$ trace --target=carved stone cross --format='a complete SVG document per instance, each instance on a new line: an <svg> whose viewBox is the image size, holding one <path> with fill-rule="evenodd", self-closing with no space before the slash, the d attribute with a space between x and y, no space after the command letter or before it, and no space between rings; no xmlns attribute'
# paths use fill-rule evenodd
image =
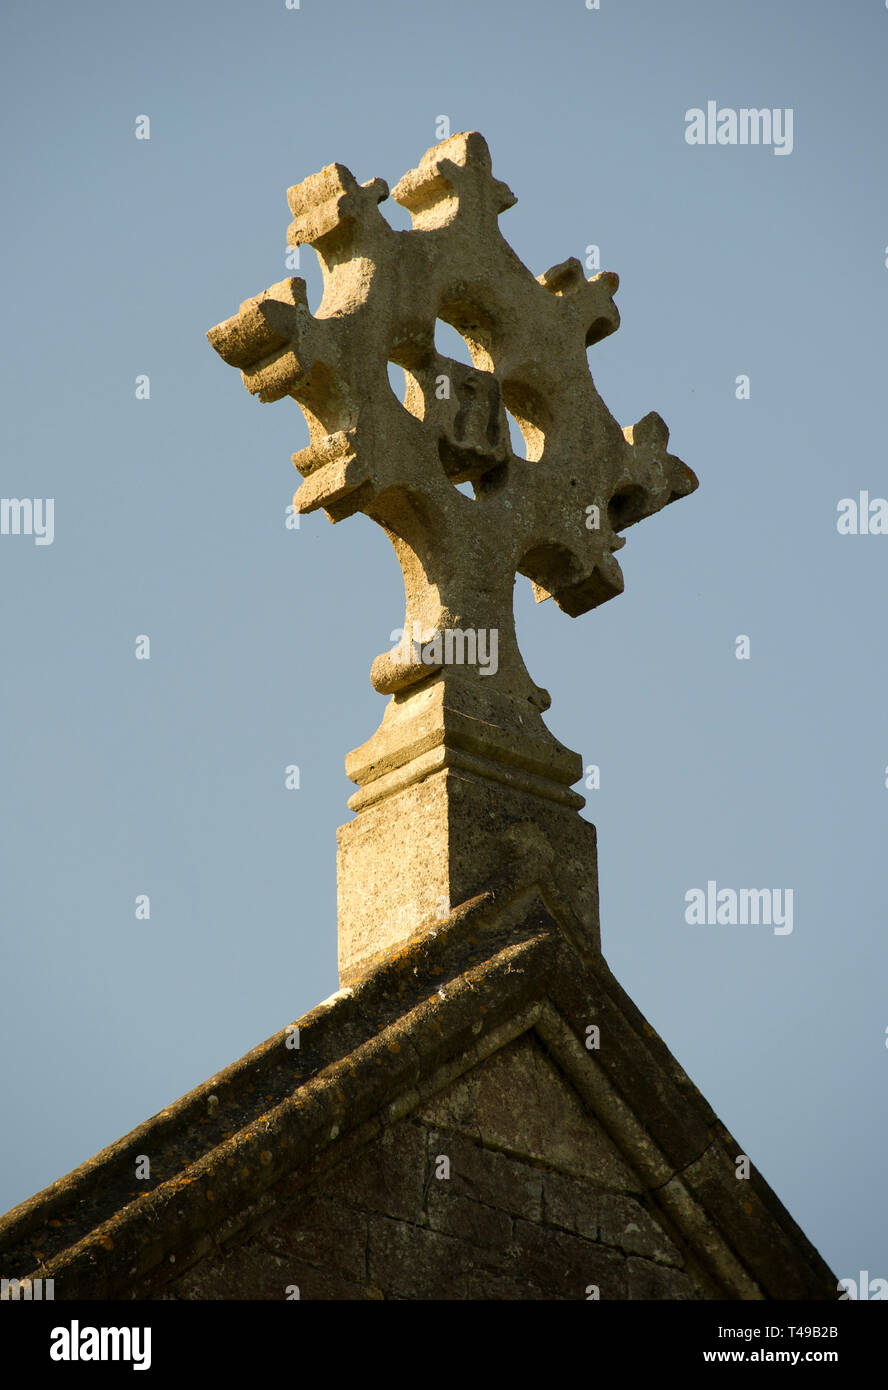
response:
<svg viewBox="0 0 888 1390"><path fill-rule="evenodd" d="M494 175L483 136L469 132L436 144L391 192L412 213L412 231L393 231L378 209L390 190L381 178L360 185L343 165L333 164L289 190L289 243L313 245L323 269L324 295L315 316L307 308L304 280L294 278L275 284L207 334L212 344L262 402L294 397L308 422L311 442L292 459L305 480L293 499L299 513L322 508L334 523L360 510L384 527L402 564L406 594L404 639L372 664L372 685L392 697L378 733L345 761L349 776L361 789L348 803L359 815L339 832L340 973L346 984L399 944L495 884L543 883L567 900L587 945L598 946L593 827L576 815L585 800L569 788L582 775L581 759L554 739L541 718L550 697L528 674L514 636L513 589L517 572L530 577L537 601L549 597L574 617L621 592L624 580L613 553L626 543L619 532L697 487L695 475L667 450L668 429L654 412L623 431L597 395L585 349L617 329L616 274L600 273L587 280L579 261L571 258L535 279L501 236L497 218L516 198ZM436 318L457 329L467 342L473 368L437 353ZM526 443L526 459L511 449L506 410L516 418ZM389 385L388 363L404 368L407 388L403 405Z"/></svg>

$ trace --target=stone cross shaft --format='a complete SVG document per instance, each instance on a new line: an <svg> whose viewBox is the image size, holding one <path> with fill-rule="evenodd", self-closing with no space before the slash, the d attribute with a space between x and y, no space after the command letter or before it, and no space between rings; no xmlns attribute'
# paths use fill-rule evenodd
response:
<svg viewBox="0 0 888 1390"><path fill-rule="evenodd" d="M438 915L463 901L454 892L454 792L494 786L525 798L518 819L528 829L543 803L575 812L584 802L569 786L581 776L581 761L553 737L541 719L550 697L531 678L517 649L512 593L517 572L530 577L537 601L549 597L574 617L621 592L624 580L613 553L626 543L619 532L696 488L698 480L681 461L667 452L668 429L656 413L622 430L597 394L585 349L617 329L616 274L600 273L587 280L579 260L569 259L534 279L499 231L498 215L516 202L508 186L493 177L488 148L481 134L469 132L436 144L391 192L412 215L412 231L394 231L378 209L390 190L379 177L360 185L343 165L332 164L289 190L290 245L311 244L321 261L325 291L316 315L307 308L304 280L289 278L242 304L238 313L209 332L210 343L262 402L292 396L307 418L310 443L292 458L304 479L293 500L299 513L322 508L334 523L360 510L384 527L402 566L406 591L405 640L375 660L370 677L377 691L393 695L378 733L346 760L349 776L362 788L349 803L358 813L400 796L385 809L389 823L405 810L403 794L413 788L409 817L427 813L417 790L444 773L446 871L436 879ZM441 355L435 347L435 319L451 324L466 340L473 367ZM365 957L380 955L372 919L389 909L381 902L361 910L355 928ZM413 881L414 905L403 905L414 931L429 913L429 894ZM403 405L389 385L388 364L403 367L407 384ZM527 458L513 454L505 411L518 420ZM340 832L340 940L342 964L344 846L351 826ZM405 853L410 835L388 836Z"/></svg>

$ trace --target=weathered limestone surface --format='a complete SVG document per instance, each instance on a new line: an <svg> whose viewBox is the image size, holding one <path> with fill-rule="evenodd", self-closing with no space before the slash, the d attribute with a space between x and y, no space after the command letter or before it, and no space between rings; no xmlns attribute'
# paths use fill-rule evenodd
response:
<svg viewBox="0 0 888 1390"><path fill-rule="evenodd" d="M758 1172L738 1182L734 1159L743 1152L593 951L544 884L528 891L491 890L298 1021L298 1050L291 1026L0 1221L0 1265L11 1277L54 1278L56 1298L258 1297L284 1298L289 1284L313 1298L585 1298L592 1283L604 1298L835 1299L837 1281ZM133 1179L139 1155L151 1156L150 1180ZM450 1179L436 1177L438 1155L450 1159ZM590 1026L599 1029L599 1047L587 1048Z"/></svg>
<svg viewBox="0 0 888 1390"><path fill-rule="evenodd" d="M361 509L385 528L405 571L407 645L373 663L373 685L391 697L378 732L347 759L356 818L339 832L340 975L346 988L0 1221L0 1266L6 1278L53 1279L56 1300L84 1299L579 1299L835 1299L836 1279L756 1170L738 1181L736 1161L742 1150L611 975L600 954L595 829L578 815L580 762L542 723L549 698L527 673L515 640L511 593L517 571L574 617L620 591L619 532L697 486L691 471L666 451L667 428L655 414L622 431L595 392L584 350L617 327L613 274L586 280L576 260L534 278L500 236L496 218L515 198L492 174L486 144L474 133L437 145L393 191L414 216L412 232L394 232L377 210L388 189L334 164L290 190L291 242L313 244L324 268L325 298L312 317L299 279L273 286L208 335L260 399L296 398L309 422L310 445L293 459L305 478L295 506L338 520ZM464 333L475 368L440 356L433 340L437 316ZM497 634L497 665L451 659L457 639ZM387 363L401 364L409 384L403 405L388 387ZM520 421L528 457L511 452L505 409Z"/></svg>
<svg viewBox="0 0 888 1390"><path fill-rule="evenodd" d="M595 828L569 808L547 805L520 790L448 768L371 806L338 831L340 984L352 985L399 944L417 934L436 931L452 909L492 889L513 891L535 882L547 882L551 896L563 899L565 916L571 914L577 933L593 951L600 949Z"/></svg>
<svg viewBox="0 0 888 1390"><path fill-rule="evenodd" d="M370 677L377 691L392 695L380 728L345 764L359 789L348 804L358 815L339 834L338 893L340 979L350 984L384 955L485 888L512 853L518 824L550 858L564 850L567 878L586 877L585 907L573 906L592 942L597 941L594 847L578 812L584 802L571 787L582 775L581 759L557 741L541 719L550 697L529 675L517 646L512 608L516 573L530 577L538 601L549 597L574 617L621 593L624 579L613 553L626 543L620 532L697 488L695 474L667 450L668 429L655 412L622 430L595 389L585 350L618 329L617 276L606 271L586 279L580 261L571 258L536 277L524 266L499 231L498 218L516 198L493 174L487 143L475 132L456 135L429 150L391 193L412 215L411 231L392 230L378 208L390 191L379 177L360 185L343 165L333 164L289 190L291 245L311 244L321 262L325 294L314 316L307 309L304 281L295 278L273 286L208 333L212 345L263 402L293 397L309 425L310 444L292 458L305 480L293 499L300 513L322 508L334 523L361 510L384 528L403 568L406 598L403 640L375 660ZM441 355L434 342L437 319L462 333L474 366ZM388 364L403 367L407 387L403 404L389 387ZM527 457L512 450L506 410L520 425Z"/></svg>
<svg viewBox="0 0 888 1390"><path fill-rule="evenodd" d="M185 1299L261 1299L293 1297L329 1299L700 1299L717 1292L680 1246L644 1206L643 1183L633 1175L604 1131L590 1122L578 1097L531 1032L509 1045L410 1116L387 1129L366 1148L288 1203L282 1194L273 1219L231 1251L206 1260L172 1284L161 1297Z"/></svg>

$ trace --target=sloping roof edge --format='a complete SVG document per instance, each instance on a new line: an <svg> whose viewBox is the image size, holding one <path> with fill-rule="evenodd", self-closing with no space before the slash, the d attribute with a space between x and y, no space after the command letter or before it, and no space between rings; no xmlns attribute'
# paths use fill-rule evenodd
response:
<svg viewBox="0 0 888 1390"><path fill-rule="evenodd" d="M353 988L339 992L298 1020L298 1050L289 1025L208 1081L12 1211L0 1221L0 1262L6 1277L55 1279L56 1298L143 1298L261 1218L285 1188L289 1195L531 1026L645 1185L647 1197L680 1230L726 1298L835 1299L837 1280L758 1172L739 1183L734 1160L743 1151L605 966L581 947L561 905L543 884L505 896L491 892L458 910L433 933L420 936ZM136 1158L151 1157L151 1180L135 1179ZM586 1027L594 1022L601 1032L598 1050L585 1047Z"/></svg>

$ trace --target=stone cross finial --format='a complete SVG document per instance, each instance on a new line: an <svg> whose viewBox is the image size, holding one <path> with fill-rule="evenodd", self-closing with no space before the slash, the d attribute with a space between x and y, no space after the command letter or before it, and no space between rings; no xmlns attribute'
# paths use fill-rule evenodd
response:
<svg viewBox="0 0 888 1390"><path fill-rule="evenodd" d="M363 815L340 831L340 962L344 979L353 977L392 945L486 887L484 877L511 857L535 862L567 832L540 823L585 804L569 786L581 776L581 760L555 740L541 720L550 698L529 676L518 649L512 615L515 574L530 577L537 600L549 597L574 617L621 592L624 580L613 553L626 543L619 532L697 487L695 475L666 449L669 430L655 413L623 431L596 393L585 349L617 329L616 275L602 272L588 280L574 258L534 279L498 231L498 217L516 198L492 173L488 147L480 134L459 134L432 148L391 193L412 214L412 231L395 232L378 211L389 190L381 178L359 185L345 166L333 164L289 190L291 245L312 244L322 264L325 294L316 315L307 308L304 280L293 278L272 286L207 334L213 346L263 402L293 396L310 426L310 444L292 458L305 480L293 499L300 513L323 508L334 523L360 510L379 522L392 542L405 575L406 611L403 642L376 659L370 676L376 689L393 696L378 734L346 760L349 776L362 788L348 804ZM473 368L439 354L435 346L435 319L449 323L466 339ZM511 450L506 409L517 419L526 443L526 459ZM404 368L407 388L403 405L389 386L388 363ZM441 844L435 840L433 805L440 813ZM493 836L486 853L477 846L487 828ZM473 498L456 487L469 482Z"/></svg>

